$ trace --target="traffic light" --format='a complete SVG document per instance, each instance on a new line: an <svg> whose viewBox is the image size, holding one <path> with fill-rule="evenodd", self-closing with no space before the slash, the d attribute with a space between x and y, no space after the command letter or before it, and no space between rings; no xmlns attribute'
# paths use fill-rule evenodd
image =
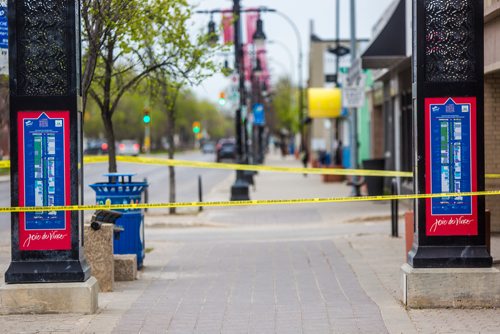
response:
<svg viewBox="0 0 500 334"><path fill-rule="evenodd" d="M199 134L201 131L201 126L200 122L196 121L194 122L193 122L192 126L192 130L194 134Z"/></svg>
<svg viewBox="0 0 500 334"><path fill-rule="evenodd" d="M219 97L219 101L218 99L219 105L224 106L226 103L226 99L225 92L220 92Z"/></svg>
<svg viewBox="0 0 500 334"><path fill-rule="evenodd" d="M149 109L144 109L143 114L143 123L147 125L150 124L151 120L150 111Z"/></svg>

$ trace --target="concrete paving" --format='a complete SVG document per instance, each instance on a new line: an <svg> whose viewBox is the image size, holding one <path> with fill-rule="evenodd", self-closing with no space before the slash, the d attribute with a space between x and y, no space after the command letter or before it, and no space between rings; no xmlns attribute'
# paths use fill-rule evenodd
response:
<svg viewBox="0 0 500 334"><path fill-rule="evenodd" d="M116 282L114 293L100 293L100 313L91 316L63 315L0 316L0 328L6 333L248 333L497 333L500 326L500 310L406 310L399 300L400 267L404 260L404 239L390 237L389 204L382 202L258 207L208 208L199 215L164 216L151 211L147 218L145 267L136 282ZM256 190L251 192L252 199L268 199L347 196L351 190L344 184L324 184L319 177L290 174L260 173L256 178ZM206 194L206 200L228 200L229 188L234 178L230 177ZM0 238L0 269L2 276L8 264L8 236L5 232ZM267 163L272 165L299 166L295 160L271 156ZM492 244L494 257L500 260L500 238L495 236ZM402 220L399 228L404 236Z"/></svg>

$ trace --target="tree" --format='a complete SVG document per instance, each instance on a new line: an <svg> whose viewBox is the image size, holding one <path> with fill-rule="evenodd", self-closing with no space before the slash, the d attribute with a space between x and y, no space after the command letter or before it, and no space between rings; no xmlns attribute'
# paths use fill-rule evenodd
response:
<svg viewBox="0 0 500 334"><path fill-rule="evenodd" d="M297 117L298 113L298 107L294 97L296 96L296 88L294 88L288 78L283 77L279 79L274 88L272 105L275 112L276 122L276 127L275 131L279 131L285 128L290 133L296 132L298 128L298 121Z"/></svg>
<svg viewBox="0 0 500 334"><path fill-rule="evenodd" d="M167 129L168 159L174 159L175 151L175 145L174 136L176 132L176 124L178 117L178 101L184 87L188 85L196 85L219 69L211 56L220 47L212 45L208 42L212 36L201 34L191 37L187 28L187 20L192 16L191 7L183 0L178 0L180 10L176 14L176 30L178 34L176 39L172 39L168 31L158 35L150 41L150 45L163 45L160 51L154 50L154 47L149 47L148 57L143 58L144 66L157 63L166 58L171 61L165 66L157 67L150 77L151 89L155 97L159 102L163 111L167 116ZM169 202L176 202L176 189L175 170L174 166L169 166ZM170 213L175 214L175 208L170 208Z"/></svg>
<svg viewBox="0 0 500 334"><path fill-rule="evenodd" d="M83 81L84 95L88 94L96 103L101 113L109 149L109 172L117 172L115 144L115 134L112 119L124 94L139 83L151 73L171 63L173 59L179 57L178 53L168 54L158 51L170 44L179 44L179 40L185 27L179 25L179 15L187 5L184 0L157 0L153 1L135 0L84 0L84 6L83 19L86 39L85 66ZM151 43L157 40L158 36L162 36L163 45ZM149 57L149 52L158 53L156 57ZM155 62L145 62L144 59L154 59Z"/></svg>

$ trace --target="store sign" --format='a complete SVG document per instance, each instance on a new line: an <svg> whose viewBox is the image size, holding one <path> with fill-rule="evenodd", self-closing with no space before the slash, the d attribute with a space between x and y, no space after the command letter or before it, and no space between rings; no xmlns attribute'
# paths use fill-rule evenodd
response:
<svg viewBox="0 0 500 334"><path fill-rule="evenodd" d="M342 91L337 88L308 88L309 113L309 117L314 118L336 118L341 116L342 108Z"/></svg>
<svg viewBox="0 0 500 334"><path fill-rule="evenodd" d="M477 191L477 180L476 125L476 98L425 98L426 150L427 171L426 184L427 193L455 193ZM459 196L453 197L426 199L426 230L428 236L473 236L478 235L478 216L477 197L468 197Z"/></svg>
<svg viewBox="0 0 500 334"><path fill-rule="evenodd" d="M19 206L61 206L70 204L70 156L69 111L64 111L19 112L18 119L19 155ZM21 251L60 250L71 250L70 212L45 211L47 212L28 212L19 214L19 246Z"/></svg>

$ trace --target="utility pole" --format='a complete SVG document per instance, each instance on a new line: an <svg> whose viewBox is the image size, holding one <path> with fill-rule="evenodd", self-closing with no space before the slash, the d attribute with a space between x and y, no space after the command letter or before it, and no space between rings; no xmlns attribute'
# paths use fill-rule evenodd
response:
<svg viewBox="0 0 500 334"><path fill-rule="evenodd" d="M358 144L357 121L357 108L351 108L350 112L351 118L351 142L351 169L358 169ZM357 52L356 22L355 0L350 0L350 20L351 28L350 26L351 34L351 64L354 64L356 58ZM353 178L353 188L355 196L361 196L360 187L356 185L358 182L356 175Z"/></svg>
<svg viewBox="0 0 500 334"><path fill-rule="evenodd" d="M239 78L239 105L235 117L236 136L237 162L240 164L246 162L244 147L245 143L243 138L242 119L242 112L246 105L244 67L244 63L243 50L241 40L241 9L240 0L233 0L234 39L235 59L235 70L237 71ZM231 188L231 201L244 200L249 200L249 186L244 177L243 171L239 170L236 173L236 179Z"/></svg>

